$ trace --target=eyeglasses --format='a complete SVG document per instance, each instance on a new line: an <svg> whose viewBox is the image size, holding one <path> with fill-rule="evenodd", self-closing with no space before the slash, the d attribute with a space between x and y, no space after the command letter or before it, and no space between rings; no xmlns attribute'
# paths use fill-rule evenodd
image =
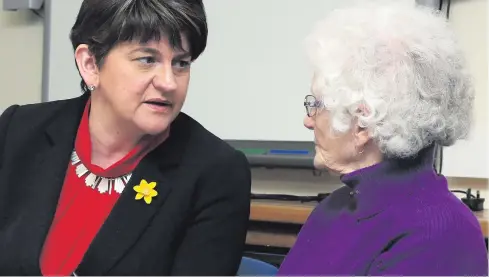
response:
<svg viewBox="0 0 489 277"><path fill-rule="evenodd" d="M304 100L304 105L308 117L312 117L316 115L317 111L318 108L322 107L322 102L316 99L316 97L312 95L307 95Z"/></svg>

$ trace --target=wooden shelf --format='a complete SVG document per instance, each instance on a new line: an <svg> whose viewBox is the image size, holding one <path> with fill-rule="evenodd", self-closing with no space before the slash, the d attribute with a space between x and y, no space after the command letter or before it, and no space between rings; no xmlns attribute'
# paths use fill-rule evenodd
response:
<svg viewBox="0 0 489 277"><path fill-rule="evenodd" d="M254 221L276 223L295 224L302 225L307 219L314 208L317 204L316 202L304 203L289 201L256 200L251 203L250 221ZM296 239L296 235L288 233L267 232L266 230L249 230L247 237L247 244L252 245L270 246L279 247L284 247L288 248L292 247ZM484 236L488 238L488 221L489 211L485 210L481 212L474 212L480 223Z"/></svg>
<svg viewBox="0 0 489 277"><path fill-rule="evenodd" d="M301 224L301 226L305 222L312 211L317 204L316 202L304 203L289 201L256 200L251 202L251 210L250 219L253 221L260 221L282 223Z"/></svg>

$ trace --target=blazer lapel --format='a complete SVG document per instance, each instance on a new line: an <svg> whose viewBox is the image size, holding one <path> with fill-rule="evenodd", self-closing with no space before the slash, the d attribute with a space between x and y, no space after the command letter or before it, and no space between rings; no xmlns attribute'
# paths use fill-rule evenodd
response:
<svg viewBox="0 0 489 277"><path fill-rule="evenodd" d="M23 216L16 231L22 233L14 238L21 238L17 243L24 262L22 266L26 274L33 275L41 275L39 260L46 237L53 220L73 145L79 121L83 107L84 99L77 99L67 103L53 116L54 120L48 126L45 134L37 139L38 143L34 147L33 159L26 159L25 166L25 175L19 178L25 186L29 187L25 196L26 200L22 208Z"/></svg>
<svg viewBox="0 0 489 277"><path fill-rule="evenodd" d="M175 122L171 125L172 134L167 140L141 160L121 195L104 224L86 252L82 261L75 272L79 275L105 275L137 241L153 218L156 212L161 208L171 191L186 141L186 137L180 130L179 126L175 126ZM148 182L156 182L157 196L153 198L151 204L146 204L143 199L135 200L136 193L133 188L144 179ZM176 122L181 121L177 117Z"/></svg>

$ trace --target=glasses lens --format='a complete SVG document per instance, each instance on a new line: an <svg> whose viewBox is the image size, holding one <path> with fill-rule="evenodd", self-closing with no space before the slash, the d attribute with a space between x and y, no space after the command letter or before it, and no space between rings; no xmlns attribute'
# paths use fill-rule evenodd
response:
<svg viewBox="0 0 489 277"><path fill-rule="evenodd" d="M314 116L316 111L316 98L312 95L307 95L305 98L304 103L304 107L305 105L307 115L310 117Z"/></svg>

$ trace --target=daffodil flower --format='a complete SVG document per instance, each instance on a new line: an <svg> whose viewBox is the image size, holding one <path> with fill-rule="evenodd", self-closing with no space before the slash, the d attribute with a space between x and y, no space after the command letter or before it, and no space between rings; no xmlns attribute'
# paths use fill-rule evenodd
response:
<svg viewBox="0 0 489 277"><path fill-rule="evenodd" d="M139 185L134 186L133 190L137 192L137 193L135 197L136 200L144 199L144 201L148 204L152 203L152 198L158 195L157 191L155 190L156 184L156 182L152 182L148 183L145 179L141 180L141 181Z"/></svg>

